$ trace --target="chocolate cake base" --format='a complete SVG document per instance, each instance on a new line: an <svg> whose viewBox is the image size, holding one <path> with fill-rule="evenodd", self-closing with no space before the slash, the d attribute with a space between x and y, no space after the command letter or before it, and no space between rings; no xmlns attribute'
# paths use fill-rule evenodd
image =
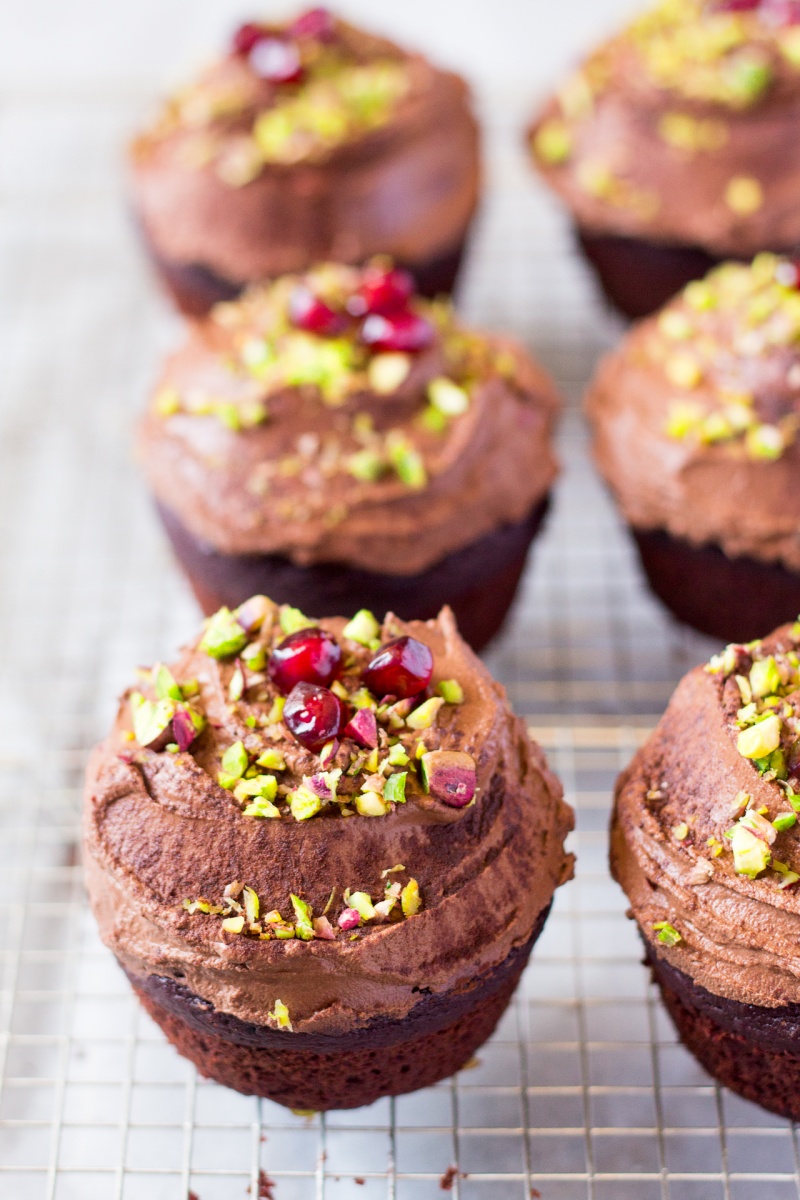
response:
<svg viewBox="0 0 800 1200"><path fill-rule="evenodd" d="M416 576L392 576L337 564L298 566L281 555L224 555L196 539L169 509L159 505L158 510L177 557L206 616L225 605L232 609L253 594L265 594L278 603L290 603L311 617L322 617L331 613L349 617L363 607L381 615L390 610L403 619L433 619L446 603L453 608L461 635L477 651L484 647L499 631L513 601L531 544L547 511L549 499L545 497L523 521L494 531Z"/></svg>
<svg viewBox="0 0 800 1200"><path fill-rule="evenodd" d="M765 563L745 557L729 558L717 545L695 546L666 532L633 529L643 568L653 591L679 620L706 634L725 642L747 642L763 636L768 631L796 618L800 612L800 577L779 564Z"/></svg>
<svg viewBox="0 0 800 1200"><path fill-rule="evenodd" d="M215 303L235 299L252 280L233 281L218 274L206 265L195 263L184 263L165 257L157 252L144 233L145 246L161 282L179 309L187 316L196 317L205 315ZM466 232L459 242L451 249L432 258L419 261L399 261L398 265L406 268L414 277L418 292L423 296L433 298L440 295L448 295L454 290L466 248Z"/></svg>
<svg viewBox="0 0 800 1200"><path fill-rule="evenodd" d="M697 247L654 243L639 239L596 233L577 227L576 232L581 247L594 270L608 300L625 316L636 319L650 315L659 309L688 283L704 276L722 260Z"/></svg>
<svg viewBox="0 0 800 1200"><path fill-rule="evenodd" d="M509 1002L549 912L549 906L540 916L530 941L518 948L499 966L460 991L439 995L428 994L420 987L421 999L404 1020L377 1019L364 1028L336 1036L301 1034L248 1023L213 1008L182 985L162 976L129 977L141 1003L179 1052L193 1062L201 1074L244 1094L263 1096L291 1108L318 1111L366 1106L382 1096L397 1095L430 1086L460 1069L491 1034Z"/></svg>
<svg viewBox="0 0 800 1200"><path fill-rule="evenodd" d="M661 959L648 946L647 958L667 1009L683 1042L710 1074L725 1086L774 1113L795 1120L800 1119L800 1005L793 1004L775 1008L767 1008L731 1001L708 992L689 977Z"/></svg>

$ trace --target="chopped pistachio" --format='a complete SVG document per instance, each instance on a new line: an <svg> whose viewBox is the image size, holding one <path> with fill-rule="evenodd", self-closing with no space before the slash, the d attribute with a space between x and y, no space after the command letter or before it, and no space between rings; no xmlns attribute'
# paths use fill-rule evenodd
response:
<svg viewBox="0 0 800 1200"><path fill-rule="evenodd" d="M685 840L689 834L689 826L684 822L673 827L672 833L676 840L681 841Z"/></svg>
<svg viewBox="0 0 800 1200"><path fill-rule="evenodd" d="M368 921L374 918L376 913L369 894L358 891L350 894L347 900L349 907L355 910L364 921Z"/></svg>
<svg viewBox="0 0 800 1200"><path fill-rule="evenodd" d="M272 770L282 771L286 769L286 763L282 753L278 748L269 747L262 752L256 760L256 765Z"/></svg>
<svg viewBox="0 0 800 1200"><path fill-rule="evenodd" d="M317 815L322 810L322 800L304 784L289 793L289 803L292 816L298 821L307 820Z"/></svg>
<svg viewBox="0 0 800 1200"><path fill-rule="evenodd" d="M728 182L724 195L725 204L738 216L744 217L752 215L762 207L764 199L763 189L759 181L752 177L746 176L735 176Z"/></svg>
<svg viewBox="0 0 800 1200"><path fill-rule="evenodd" d="M235 655L244 647L248 639L247 634L227 607L223 607L208 619L204 633L198 648L212 658L221 659Z"/></svg>
<svg viewBox="0 0 800 1200"><path fill-rule="evenodd" d="M245 921L244 915L237 916L229 917L224 919L221 924L222 929L226 932L238 934L243 932Z"/></svg>
<svg viewBox="0 0 800 1200"><path fill-rule="evenodd" d="M350 455L346 461L346 469L353 477L361 482L375 482L380 479L386 469L386 465L382 456L376 451L370 448L365 448Z"/></svg>
<svg viewBox="0 0 800 1200"><path fill-rule="evenodd" d="M367 369L367 375L370 387L376 393L380 395L387 395L396 391L405 381L409 374L411 367L411 359L409 355L398 352L378 353L372 357Z"/></svg>
<svg viewBox="0 0 800 1200"><path fill-rule="evenodd" d="M446 415L438 409L431 405L427 405L418 416L418 422L421 427L429 432L436 434L441 434L448 428L448 419Z"/></svg>
<svg viewBox="0 0 800 1200"><path fill-rule="evenodd" d="M377 772L379 764L379 756L377 747L371 751L363 763L364 770L369 773L373 773Z"/></svg>
<svg viewBox="0 0 800 1200"><path fill-rule="evenodd" d="M753 697L760 699L775 694L781 686L781 676L774 656L769 656L754 662L749 675L749 682Z"/></svg>
<svg viewBox="0 0 800 1200"><path fill-rule="evenodd" d="M405 788L407 776L407 772L393 774L388 777L384 786L383 795L385 801L392 803L405 803L406 798L405 793Z"/></svg>
<svg viewBox="0 0 800 1200"><path fill-rule="evenodd" d="M290 1032L293 1031L288 1008L280 999L276 999L273 1010L267 1015L275 1021L278 1029L285 1029Z"/></svg>
<svg viewBox="0 0 800 1200"><path fill-rule="evenodd" d="M242 800L252 797L259 797L268 801L274 800L277 793L277 781L274 775L266 774L260 774L251 779L240 780L234 790L236 798Z"/></svg>
<svg viewBox="0 0 800 1200"><path fill-rule="evenodd" d="M435 723L440 709L446 701L441 697L434 697L425 701L406 718L406 723L409 728L419 730L429 728Z"/></svg>
<svg viewBox="0 0 800 1200"><path fill-rule="evenodd" d="M281 606L279 619L281 629L286 636L302 629L316 626L318 622L305 616L299 609L286 605Z"/></svg>
<svg viewBox="0 0 800 1200"><path fill-rule="evenodd" d="M183 698L182 692L168 667L160 663L153 667L152 675L157 699L170 699L180 702Z"/></svg>
<svg viewBox="0 0 800 1200"><path fill-rule="evenodd" d="M266 651L264 647L258 643L251 643L242 650L241 655L242 660L250 671L257 672L263 670L266 665L267 660Z"/></svg>
<svg viewBox="0 0 800 1200"><path fill-rule="evenodd" d="M702 378L702 370L696 359L690 354L682 352L675 352L668 357L664 366L667 377L674 386L689 389L695 388L700 382Z"/></svg>
<svg viewBox="0 0 800 1200"><path fill-rule="evenodd" d="M355 802L356 811L362 816L369 817L382 817L388 814L390 810L389 805L383 797L376 792L370 791L364 791L356 797Z"/></svg>
<svg viewBox="0 0 800 1200"><path fill-rule="evenodd" d="M760 759L771 754L780 745L781 729L781 721L777 715L773 714L756 724L741 731L737 740L737 749L742 756L749 759Z"/></svg>
<svg viewBox="0 0 800 1200"><path fill-rule="evenodd" d="M388 756L388 761L391 766L404 766L408 764L410 760L401 742L398 742L390 748Z"/></svg>
<svg viewBox="0 0 800 1200"><path fill-rule="evenodd" d="M459 682L455 679L440 681L437 687L437 691L447 704L460 705L464 700L464 692Z"/></svg>
<svg viewBox="0 0 800 1200"><path fill-rule="evenodd" d="M369 647L374 640L380 636L380 626L374 615L368 609L360 609L342 631L343 636L360 644Z"/></svg>
<svg viewBox="0 0 800 1200"><path fill-rule="evenodd" d="M366 687L362 686L354 692L342 697L346 699L357 709L370 709L374 711L377 709L377 704L375 699Z"/></svg>
<svg viewBox="0 0 800 1200"><path fill-rule="evenodd" d="M273 701L269 712L266 719L268 724L276 724L282 720L285 701L285 697L281 696L276 696Z"/></svg>
<svg viewBox="0 0 800 1200"><path fill-rule="evenodd" d="M135 738L141 747L147 747L155 743L159 743L169 728L175 712L175 701L168 699L161 699L154 704L148 700L139 692L134 691L129 698Z"/></svg>
<svg viewBox="0 0 800 1200"><path fill-rule="evenodd" d="M465 413L469 407L469 396L466 390L445 377L437 377L429 383L427 391L429 400L432 406L447 416L456 416Z"/></svg>
<svg viewBox="0 0 800 1200"><path fill-rule="evenodd" d="M751 457L769 460L775 460L780 458L785 448L785 444L783 434L777 426L769 424L760 424L748 430L746 437L746 447Z"/></svg>
<svg viewBox="0 0 800 1200"><path fill-rule="evenodd" d="M290 897L295 916L295 924L296 936L302 940L309 941L313 939L315 935L313 924L313 913L310 905L292 893Z"/></svg>
<svg viewBox="0 0 800 1200"><path fill-rule="evenodd" d="M533 141L534 150L538 157L547 164L555 166L566 162L572 153L573 145L572 134L566 122L557 118L551 118L540 126L535 135Z"/></svg>
<svg viewBox="0 0 800 1200"><path fill-rule="evenodd" d="M410 917L416 914L419 910L421 906L421 900L418 882L412 877L402 890L401 895L401 905L404 916Z"/></svg>
<svg viewBox="0 0 800 1200"><path fill-rule="evenodd" d="M678 309L668 308L662 312L658 320L659 329L669 340L684 340L691 337L694 327L686 313Z"/></svg>
<svg viewBox="0 0 800 1200"><path fill-rule="evenodd" d="M743 824L739 823L734 828L730 841L734 857L734 868L736 873L753 879L764 870L770 863L771 853L768 844L760 838Z"/></svg>
<svg viewBox="0 0 800 1200"><path fill-rule="evenodd" d="M779 814L772 823L775 829L779 832L783 832L793 827L797 822L797 814L793 812Z"/></svg>
<svg viewBox="0 0 800 1200"><path fill-rule="evenodd" d="M658 941L668 946L674 946L678 944L682 941L682 936L669 922L658 922L653 924L652 929L656 932Z"/></svg>
<svg viewBox="0 0 800 1200"><path fill-rule="evenodd" d="M242 741L237 741L224 751L221 762L222 771L238 779L243 776L249 765L249 758Z"/></svg>
<svg viewBox="0 0 800 1200"><path fill-rule="evenodd" d="M420 489L425 487L427 483L427 473L421 455L401 432L393 431L386 437L386 448L388 456L398 476L405 484L413 489Z"/></svg>
<svg viewBox="0 0 800 1200"><path fill-rule="evenodd" d="M256 892L252 888L245 886L242 893L242 902L244 906L246 919L249 924L254 924L258 921L260 906L259 898Z"/></svg>
<svg viewBox="0 0 800 1200"><path fill-rule="evenodd" d="M261 797L256 797L251 803L247 805L243 811L243 816L265 819L276 819L281 817L281 813L277 806L268 799Z"/></svg>

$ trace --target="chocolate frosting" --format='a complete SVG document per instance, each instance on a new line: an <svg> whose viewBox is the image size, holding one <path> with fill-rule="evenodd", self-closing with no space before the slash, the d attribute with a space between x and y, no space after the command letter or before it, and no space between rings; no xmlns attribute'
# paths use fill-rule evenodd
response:
<svg viewBox="0 0 800 1200"><path fill-rule="evenodd" d="M460 243L476 208L480 187L479 135L466 85L458 75L436 69L422 57L338 22L339 37L357 60L389 59L405 64L409 85L384 123L332 146L326 153L292 163L268 163L246 186L233 187L222 181L210 166L187 163L199 130L192 126L145 134L135 143L131 160L131 180L136 213L156 254L167 260L207 266L224 278L240 283L301 270L329 258L356 264L377 253L388 253L407 263L422 262L449 252ZM212 69L211 78L255 89L249 70L228 58ZM256 95L249 113L262 106L264 97ZM231 121L222 122L222 134L227 134ZM233 122L232 134L240 134L239 123Z"/></svg>
<svg viewBox="0 0 800 1200"><path fill-rule="evenodd" d="M632 913L655 955L666 960L711 993L735 1001L771 1008L800 1002L800 896L795 885L780 889L783 876L769 869L754 879L736 873L726 834L735 819L732 806L741 790L751 798L751 809L771 821L780 813L791 812L781 785L738 752L736 713L742 702L731 670L697 668L683 679L656 730L618 781L611 833L611 871L630 899ZM772 849L774 859L796 872L800 866L797 827L778 834ZM799 629L786 626L757 646L759 657L797 649ZM653 925L667 922L679 933L681 941L671 947L659 940ZM744 648L738 648L734 670L746 674L750 658ZM791 719L783 734L793 740Z"/></svg>
<svg viewBox="0 0 800 1200"><path fill-rule="evenodd" d="M800 110L800 42L796 27L777 29L753 14L715 15L699 0L669 6L682 46L667 43L671 18L657 19L661 6L600 48L546 105L530 129L536 164L551 187L561 196L581 226L591 231L701 247L716 257L749 257L761 249L790 250L800 242L800 160L795 150ZM697 84L694 73L708 70L707 50L717 29L742 30L732 52L709 53L716 75ZM726 93L726 82L739 64L750 73L752 91ZM662 74L652 69L657 40L669 59Z"/></svg>
<svg viewBox="0 0 800 1200"><path fill-rule="evenodd" d="M181 411L163 417L158 410L158 398L171 391L237 402L259 396L266 389L229 365L241 331L212 319L192 327L187 344L167 362L152 410L144 417L139 434L140 459L155 496L196 537L223 554L279 553L299 565L332 561L392 575L413 575L502 526L520 521L545 497L558 471L550 436L560 402L549 380L518 346L499 338L483 338L459 328L447 309L420 306L420 311L440 314L440 332L430 347L413 357L407 379L390 395L375 394L365 377L342 404L325 405L315 387L285 387L268 396L269 419L255 427L233 431L214 416ZM366 414L379 438L398 430L422 454L427 474L427 485L412 489L391 473L373 481L358 480L340 464L362 447L353 431ZM469 410L447 422L444 431L429 432L420 425L430 381L454 373L449 344L458 358L465 343L481 358L471 377Z"/></svg>
<svg viewBox="0 0 800 1200"><path fill-rule="evenodd" d="M586 407L594 432L594 458L630 525L642 529L662 529L695 545L716 544L731 557L745 556L800 571L800 495L795 484L800 466L800 448L796 439L800 378L797 282L785 287L774 278L790 265L765 255L753 267L725 266L672 302L661 315L640 323L603 362L587 394ZM759 315L762 298L773 308Z"/></svg>
<svg viewBox="0 0 800 1200"><path fill-rule="evenodd" d="M463 809L450 808L413 786L405 804L381 819L326 812L308 821L249 819L214 779L223 748L251 733L246 717L262 710L248 698L232 706L226 699L235 662L214 660L191 644L172 670L179 683L193 677L200 683L199 705L209 723L188 754L141 750L131 743L128 695L123 697L113 732L94 752L88 769L84 815L85 877L102 937L132 976L156 975L176 980L220 1011L263 1026L277 998L287 1005L295 1032L334 1034L365 1026L373 1017L403 1018L425 992L441 993L501 964L513 949L526 943L557 886L571 876L572 860L562 846L573 819L557 781L509 707L505 694L460 638L448 609L435 622L404 624L388 616L383 636L406 632L429 645L434 655L433 687L441 679L458 678L465 697L421 737L475 757L478 785L475 803ZM422 910L398 922L364 927L351 937L339 930L335 941L265 940L222 933L218 916L186 912L181 902L199 895L217 900L231 881L239 880L256 889L263 907L291 913L290 893L296 893L321 914L332 890L361 889L374 895L383 891L383 872L400 863L419 882ZM310 758L284 730L280 744L287 756L287 781L297 783ZM330 619L321 625L342 640L343 621ZM348 651L366 661L371 652L345 641Z"/></svg>

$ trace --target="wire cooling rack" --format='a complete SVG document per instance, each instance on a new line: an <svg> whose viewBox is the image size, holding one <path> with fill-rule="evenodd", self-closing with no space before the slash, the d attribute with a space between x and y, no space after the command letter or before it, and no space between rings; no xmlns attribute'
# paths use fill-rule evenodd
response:
<svg viewBox="0 0 800 1200"><path fill-rule="evenodd" d="M77 833L82 771L88 748L106 727L133 666L169 652L196 627L196 612L172 566L130 460L130 429L162 350L176 337L176 325L154 291L129 234L114 168L118 144L142 107L142 97L36 95L4 97L0 110L0 238L2 245L0 356L4 378L0 417L0 1194L6 1200L233 1200L259 1196L283 1200L421 1200L449 1193L459 1200L783 1200L800 1196L797 1134L792 1127L716 1087L678 1044L648 980L623 898L606 872L606 827L613 778L657 718L679 676L713 647L674 626L644 591L630 546L589 466L577 400L598 356L619 334L573 253L565 223L529 176L517 148L522 105L489 104L492 188L476 241L464 295L464 310L476 321L520 334L554 372L571 403L560 438L565 473L508 631L487 658L545 746L577 812L578 879L562 891L511 1010L472 1068L436 1088L356 1111L309 1119L199 1080L134 1003L124 977L98 941L82 890Z"/></svg>

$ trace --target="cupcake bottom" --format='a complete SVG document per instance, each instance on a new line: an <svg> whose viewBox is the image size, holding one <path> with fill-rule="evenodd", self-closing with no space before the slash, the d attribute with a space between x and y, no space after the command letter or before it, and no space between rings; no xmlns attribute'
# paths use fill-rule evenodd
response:
<svg viewBox="0 0 800 1200"><path fill-rule="evenodd" d="M695 546L662 530L643 530L633 528L633 533L651 589L680 621L724 642L747 642L763 636L764 631L796 619L800 610L800 577L779 564L762 562L745 557L730 558L717 545Z"/></svg>
<svg viewBox="0 0 800 1200"><path fill-rule="evenodd" d="M216 302L232 300L240 294L249 281L236 282L222 276L203 264L181 262L159 254L147 236L143 234L146 249L162 283L180 310L187 316L203 316ZM467 235L466 231L459 241L450 249L431 258L413 261L398 261L398 265L405 267L414 277L419 294L430 298L450 293L454 290L465 252Z"/></svg>
<svg viewBox="0 0 800 1200"><path fill-rule="evenodd" d="M775 1113L794 1120L800 1119L800 1005L793 1004L775 1008L767 1008L733 1001L714 995L656 955L648 945L647 959L664 1001L682 1041L709 1073L721 1083L750 1100Z"/></svg>
<svg viewBox="0 0 800 1200"><path fill-rule="evenodd" d="M513 951L499 967L472 981L466 988L441 995L425 994L404 1020L377 1019L365 1028L337 1036L296 1034L244 1022L215 1008L169 978L128 976L142 1004L179 1052L192 1061L202 1075L242 1093L265 1097L291 1108L317 1111L365 1106L383 1096L404 1094L433 1084L461 1069L492 1033L509 1002L549 912L549 907L541 913L530 941Z"/></svg>
<svg viewBox="0 0 800 1200"><path fill-rule="evenodd" d="M302 567L279 555L223 555L195 538L169 509L159 505L158 510L177 557L206 616L224 605L232 609L253 594L266 594L279 603L289 603L316 618L334 612L348 617L364 606L377 613L391 611L403 619L433 619L446 603L453 608L461 635L477 652L498 633L513 601L531 543L547 511L549 499L545 497L522 522L500 528L447 557L419 575L403 576L386 575L338 564L318 564Z"/></svg>

